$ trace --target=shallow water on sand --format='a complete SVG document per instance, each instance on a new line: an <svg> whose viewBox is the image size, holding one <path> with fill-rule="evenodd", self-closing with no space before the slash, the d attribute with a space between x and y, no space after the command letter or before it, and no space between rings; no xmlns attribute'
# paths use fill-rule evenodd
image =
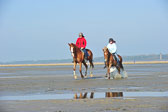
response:
<svg viewBox="0 0 168 112"><path fill-rule="evenodd" d="M79 66L77 69L78 80L73 80L73 69L72 71L73 66L46 66L24 67L0 67L0 78L1 82L0 100L37 100L58 99L71 99L78 98L81 92L86 95L84 92L87 92L87 96L93 91L94 93L94 98L106 98L106 92L122 91L123 98L132 97L168 97L168 92L160 92L163 91L167 91L167 89L164 85L168 83L159 80L155 80L149 84L148 83L153 73L161 72L161 74L155 77L164 79L167 78L168 64L136 64L132 65L123 65L128 75L128 80L126 79L118 81L116 80L113 81L109 80L105 80L106 69L103 69L104 65L96 65L94 69L93 68L93 73L94 77L89 77L82 80L79 75ZM157 81L164 82L158 84ZM142 82L148 84L141 85ZM62 90L57 92L57 89ZM91 88L90 85L94 85ZM156 92L150 92L154 90ZM13 94L15 96L9 96ZM86 89L84 90L80 88ZM89 69L88 72L89 75ZM135 80L133 80L136 79L136 83ZM84 72L84 67L83 70ZM78 93L76 94L73 93Z"/></svg>
<svg viewBox="0 0 168 112"><path fill-rule="evenodd" d="M22 77L26 78L27 77L32 77L36 76L36 77L40 76L44 76L49 75L47 76L64 75L71 75L72 77L73 71L73 66L35 66L31 67L0 67L0 78L19 78L19 76ZM128 74L145 75L149 75L149 73L160 72L167 72L168 70L168 64L142 64L136 65L138 64L134 64L132 65L124 65L124 67L126 71ZM93 73L94 75L101 74L106 74L106 69L103 69L104 65L96 65L94 69L93 68ZM77 66L76 74L79 74L79 67ZM83 66L83 74L85 70ZM88 70L88 75L89 73L89 68Z"/></svg>
<svg viewBox="0 0 168 112"><path fill-rule="evenodd" d="M126 98L143 97L168 97L168 92L104 92L106 93L102 92L89 92L91 93L86 92L84 93L80 93L76 94L78 93L72 94L73 93L67 94L39 94L19 96L4 96L0 97L0 100L56 100L65 99L63 100L68 99L91 99L108 98Z"/></svg>

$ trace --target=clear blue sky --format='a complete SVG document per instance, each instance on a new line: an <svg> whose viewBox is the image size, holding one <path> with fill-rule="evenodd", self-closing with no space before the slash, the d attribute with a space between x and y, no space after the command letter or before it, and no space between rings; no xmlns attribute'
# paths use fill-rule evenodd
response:
<svg viewBox="0 0 168 112"><path fill-rule="evenodd" d="M83 32L86 38L88 43L87 48L91 49L94 53L94 57L98 57L103 56L102 49L107 43L109 37L113 37L117 42L118 49L118 53L122 55L156 54L161 53L168 53L168 8L168 2L165 0L0 0L0 61L3 62L9 61L30 60L62 59L72 58L69 49L68 43L75 42L78 36L78 32Z"/></svg>

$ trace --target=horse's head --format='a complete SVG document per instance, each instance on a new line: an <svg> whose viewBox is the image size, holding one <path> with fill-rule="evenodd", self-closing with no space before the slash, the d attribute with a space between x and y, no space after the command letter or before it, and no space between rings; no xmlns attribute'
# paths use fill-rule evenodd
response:
<svg viewBox="0 0 168 112"><path fill-rule="evenodd" d="M103 49L104 55L104 59L106 63L107 61L109 56L109 52L107 47L104 47Z"/></svg>
<svg viewBox="0 0 168 112"><path fill-rule="evenodd" d="M70 45L70 50L73 57L74 57L74 54L76 50L75 51L76 45L72 43L68 43L69 47Z"/></svg>

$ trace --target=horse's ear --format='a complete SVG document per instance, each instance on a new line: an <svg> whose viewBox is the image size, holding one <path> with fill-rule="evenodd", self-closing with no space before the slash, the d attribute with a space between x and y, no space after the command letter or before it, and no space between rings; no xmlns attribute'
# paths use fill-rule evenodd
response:
<svg viewBox="0 0 168 112"><path fill-rule="evenodd" d="M106 46L103 48L104 51L108 49Z"/></svg>
<svg viewBox="0 0 168 112"><path fill-rule="evenodd" d="M74 45L74 43L72 43L70 44Z"/></svg>

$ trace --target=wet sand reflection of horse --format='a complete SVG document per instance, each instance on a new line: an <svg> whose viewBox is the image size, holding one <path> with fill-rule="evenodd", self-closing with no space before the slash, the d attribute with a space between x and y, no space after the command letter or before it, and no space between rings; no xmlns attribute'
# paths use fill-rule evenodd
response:
<svg viewBox="0 0 168 112"><path fill-rule="evenodd" d="M106 97L123 97L123 92L106 92L105 98Z"/></svg>
<svg viewBox="0 0 168 112"><path fill-rule="evenodd" d="M84 77L82 73L82 63L83 63L86 69L85 74L86 77L87 75L87 71L88 67L84 59L84 53L79 49L81 48L78 48L75 44L71 43L72 44L67 44L70 46L70 50L73 58L74 64L74 69L73 67L74 73L74 79L77 79L76 72L76 66L78 62L80 67L79 69L81 76L81 78L85 78ZM86 49L88 53L89 57L88 55L87 61L88 60L90 64L90 77L93 77L92 70L94 68L93 61L93 55L91 51L92 50Z"/></svg>
<svg viewBox="0 0 168 112"><path fill-rule="evenodd" d="M86 91L83 95L83 93L80 93L79 97L77 94L74 95L74 99L86 99L88 94ZM91 92L89 99L90 97L90 99L94 98L94 92Z"/></svg>
<svg viewBox="0 0 168 112"><path fill-rule="evenodd" d="M94 96L97 95L93 92L90 93L90 96L87 95L89 95L88 92L84 92L86 93L80 93L78 96L77 92L75 95L74 93L74 99L90 99L88 98L93 99L94 97L98 98L102 98L104 97L100 97L100 95ZM123 97L123 92L105 92L105 94L104 98L114 98L119 97Z"/></svg>

